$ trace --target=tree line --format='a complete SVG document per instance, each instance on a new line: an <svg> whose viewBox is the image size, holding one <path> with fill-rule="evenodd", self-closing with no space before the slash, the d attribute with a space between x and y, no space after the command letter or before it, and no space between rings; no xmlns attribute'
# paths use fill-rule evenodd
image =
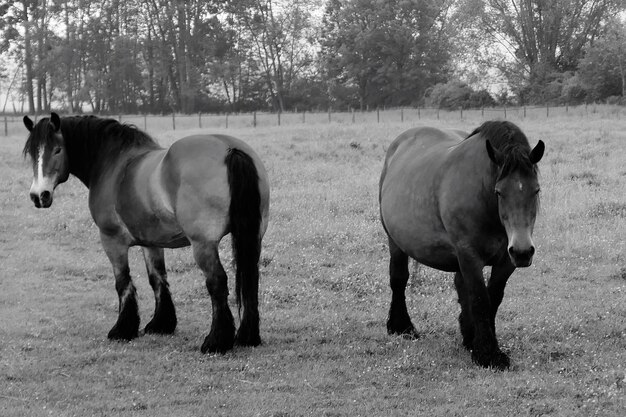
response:
<svg viewBox="0 0 626 417"><path fill-rule="evenodd" d="M52 107L74 113L87 109L99 113L180 113L263 110L277 111L426 105L445 108L462 108L503 104L623 102L626 77L626 25L620 18L626 7L625 0L178 0L25 0L21 1L0 1L0 53L18 64L16 69L0 63L0 82L6 94L20 98L29 113L48 112Z"/></svg>

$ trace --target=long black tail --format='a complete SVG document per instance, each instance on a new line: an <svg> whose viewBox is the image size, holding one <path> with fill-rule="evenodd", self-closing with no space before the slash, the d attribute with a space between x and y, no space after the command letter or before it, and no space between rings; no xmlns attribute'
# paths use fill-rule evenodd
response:
<svg viewBox="0 0 626 417"><path fill-rule="evenodd" d="M261 199L259 189L259 175L253 160L249 155L239 149L231 148L226 156L225 161L227 168L231 199L229 210L230 224L230 229L232 237L232 246L236 267L236 282L235 287L237 304L241 312L242 301L245 309L249 309L253 312L257 312L258 300L259 276L258 266L261 247L260 237L261 215ZM258 314L253 320L257 321L256 327L258 328Z"/></svg>

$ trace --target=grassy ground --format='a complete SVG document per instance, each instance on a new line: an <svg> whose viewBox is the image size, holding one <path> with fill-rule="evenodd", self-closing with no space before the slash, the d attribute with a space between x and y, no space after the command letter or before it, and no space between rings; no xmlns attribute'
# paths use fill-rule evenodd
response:
<svg viewBox="0 0 626 417"><path fill-rule="evenodd" d="M237 349L225 355L202 355L198 349L209 328L210 304L201 276L188 249L167 252L168 272L180 323L174 336L143 336L129 343L108 342L105 335L116 320L117 302L111 268L101 248L87 209L87 190L74 178L58 189L51 210L35 210L27 195L33 173L20 154L26 134L14 134L0 141L0 414L7 416L39 415L244 416L532 415L577 416L626 414L626 393L626 122L611 115L571 114L558 117L515 119L533 143L542 138L548 147L541 165L542 207L534 233L538 252L531 268L516 271L509 282L497 323L500 343L510 354L513 365L506 373L477 368L461 345L457 322L459 311L451 275L415 266L407 293L410 313L422 337L414 342L386 335L385 322L389 300L386 239L378 218L377 183L385 149L394 137L416 123L386 121L359 125L347 123L220 129L250 142L266 162L272 185L271 219L262 254L261 310L263 346ZM131 262L144 326L153 311L153 299L138 249L131 250ZM433 118L422 123L471 130L481 122L479 113L447 122ZM164 119L164 129L151 128L163 145L197 130L168 130L170 120ZM225 266L233 258L225 241L222 252Z"/></svg>

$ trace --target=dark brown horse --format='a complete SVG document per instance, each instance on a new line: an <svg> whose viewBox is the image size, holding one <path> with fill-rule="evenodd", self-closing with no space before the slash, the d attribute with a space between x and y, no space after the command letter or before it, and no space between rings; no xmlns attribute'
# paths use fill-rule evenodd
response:
<svg viewBox="0 0 626 417"><path fill-rule="evenodd" d="M258 266L262 239L267 227L269 204L269 188L267 175L262 162L249 146L235 138L222 135L197 135L180 139L168 149L163 149L151 137L134 127L121 124L114 120L88 116L61 118L53 112L50 117L41 120L35 125L26 115L23 122L30 133L23 151L32 158L34 178L29 195L36 207L51 207L55 187L67 180L70 173L75 176L89 188L89 206L91 214L100 231L102 245L113 266L119 300L119 317L107 336L112 339L131 339L137 336L140 322L135 288L129 275L128 252L130 246L142 245L150 284L154 291L156 303L154 316L144 329L148 333L173 333L178 322L167 282L163 248L176 248L191 245L196 262L206 277L206 285L212 301L212 327L202 346L202 352L224 352L234 345L260 345L258 302ZM219 259L218 244L227 233L231 234L236 268L235 292L239 308L243 305L243 313L239 329L236 334L233 316L227 302L228 290L226 274Z"/></svg>
<svg viewBox="0 0 626 417"><path fill-rule="evenodd" d="M468 135L462 132L424 127L412 129L401 134L389 147L380 181L380 207L382 223L388 235L390 255L390 282L392 297L387 325L388 333L418 337L417 333L409 317L405 300L405 288L409 277L408 258L443 271L455 272L455 284L461 307L459 321L464 346L471 351L473 360L481 366L503 369L509 366L509 358L498 346L495 329L495 318L508 279L516 267L530 266L535 251L532 235L539 202L538 162L542 158L545 146L541 140L532 150L526 137L515 124L504 121L490 121L483 124ZM493 266L487 287L483 279L484 266Z"/></svg>

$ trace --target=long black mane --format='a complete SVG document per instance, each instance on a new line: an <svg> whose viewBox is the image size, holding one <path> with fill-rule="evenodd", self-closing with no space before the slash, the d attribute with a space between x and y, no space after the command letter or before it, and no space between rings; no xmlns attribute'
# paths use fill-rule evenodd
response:
<svg viewBox="0 0 626 417"><path fill-rule="evenodd" d="M530 161L530 156L531 148L528 139L518 126L508 121L487 121L470 133L468 137L480 133L482 137L488 140L494 148L500 152L504 159L498 177L501 178L505 177L512 172L520 170L525 173L538 175L538 167Z"/></svg>
<svg viewBox="0 0 626 417"><path fill-rule="evenodd" d="M133 125L121 123L116 120L107 118L100 118L96 116L74 116L61 119L61 130L69 149L77 147L82 151L81 155L93 161L97 158L115 158L120 154L132 148L141 148L156 149L160 148L157 142L150 136Z"/></svg>

